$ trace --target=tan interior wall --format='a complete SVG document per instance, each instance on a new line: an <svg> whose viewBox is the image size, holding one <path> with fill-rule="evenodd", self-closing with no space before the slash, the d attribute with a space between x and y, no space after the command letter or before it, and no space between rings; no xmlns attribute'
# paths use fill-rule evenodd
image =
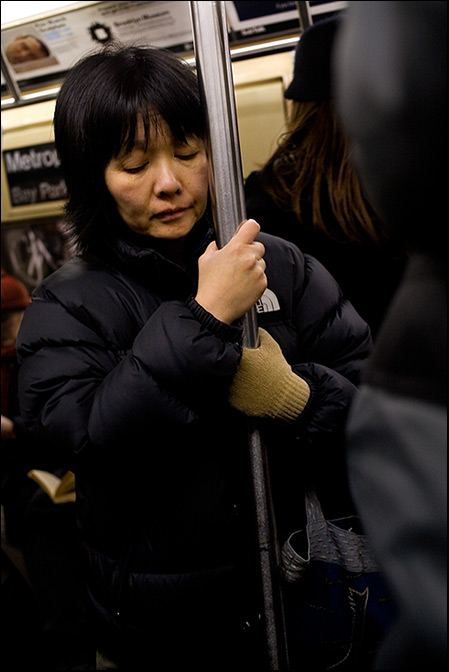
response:
<svg viewBox="0 0 449 672"><path fill-rule="evenodd" d="M264 56L234 63L233 67L237 114L241 149L243 177L247 177L250 172L259 168L267 159L275 149L277 139L285 127L288 103L283 96L285 90L291 79L293 65L292 56L292 51L277 54Z"/></svg>

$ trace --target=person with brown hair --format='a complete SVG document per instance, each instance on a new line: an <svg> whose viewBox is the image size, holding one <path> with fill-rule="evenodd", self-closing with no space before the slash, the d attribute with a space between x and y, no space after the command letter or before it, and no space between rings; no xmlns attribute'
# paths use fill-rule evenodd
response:
<svg viewBox="0 0 449 672"><path fill-rule="evenodd" d="M348 145L334 106L332 79L331 56L334 40L344 16L340 14L320 21L305 30L297 45L293 78L285 93L285 98L292 101L286 131L280 138L276 150L261 169L250 174L245 183L247 214L258 221L263 231L282 237L295 243L301 250L314 256L327 268L340 285L344 293L368 324L375 335L401 276L405 258L403 246L395 240L381 224L366 198L352 163Z"/></svg>

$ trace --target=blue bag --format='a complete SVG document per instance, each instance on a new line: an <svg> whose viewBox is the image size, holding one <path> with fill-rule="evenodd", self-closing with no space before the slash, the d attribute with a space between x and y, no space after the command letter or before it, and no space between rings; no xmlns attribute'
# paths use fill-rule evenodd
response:
<svg viewBox="0 0 449 672"><path fill-rule="evenodd" d="M288 647L291 670L362 670L371 668L379 644L395 617L395 605L376 562L366 536L362 532L360 519L357 515L329 521L325 520L319 501L314 490L310 488L305 491L307 523L306 528L292 533L283 546L281 552L281 570L284 586L284 606Z"/></svg>

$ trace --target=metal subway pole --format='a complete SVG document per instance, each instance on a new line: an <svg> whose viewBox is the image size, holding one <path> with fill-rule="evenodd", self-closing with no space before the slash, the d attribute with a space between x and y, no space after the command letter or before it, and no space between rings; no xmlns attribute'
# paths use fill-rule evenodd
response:
<svg viewBox="0 0 449 672"><path fill-rule="evenodd" d="M246 211L232 72L225 7L225 2L191 1L190 5L198 76L202 101L205 108L208 127L207 137L211 199L218 246L222 247L231 239L240 223L246 219ZM278 572L278 550L270 491L267 456L259 431L252 421L248 421L248 438L259 551L259 567L261 579L268 664L270 670L288 669L287 651L281 595ZM256 313L254 308L244 317L244 346L256 347L258 342Z"/></svg>

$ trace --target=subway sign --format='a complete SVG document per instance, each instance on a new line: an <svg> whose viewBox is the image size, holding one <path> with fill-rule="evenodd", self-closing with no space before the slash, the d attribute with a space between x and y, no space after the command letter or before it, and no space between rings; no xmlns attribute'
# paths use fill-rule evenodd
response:
<svg viewBox="0 0 449 672"><path fill-rule="evenodd" d="M67 191L60 167L60 161L54 143L47 143L2 151L11 203L14 206L32 205L38 203L63 200L67 197Z"/></svg>

